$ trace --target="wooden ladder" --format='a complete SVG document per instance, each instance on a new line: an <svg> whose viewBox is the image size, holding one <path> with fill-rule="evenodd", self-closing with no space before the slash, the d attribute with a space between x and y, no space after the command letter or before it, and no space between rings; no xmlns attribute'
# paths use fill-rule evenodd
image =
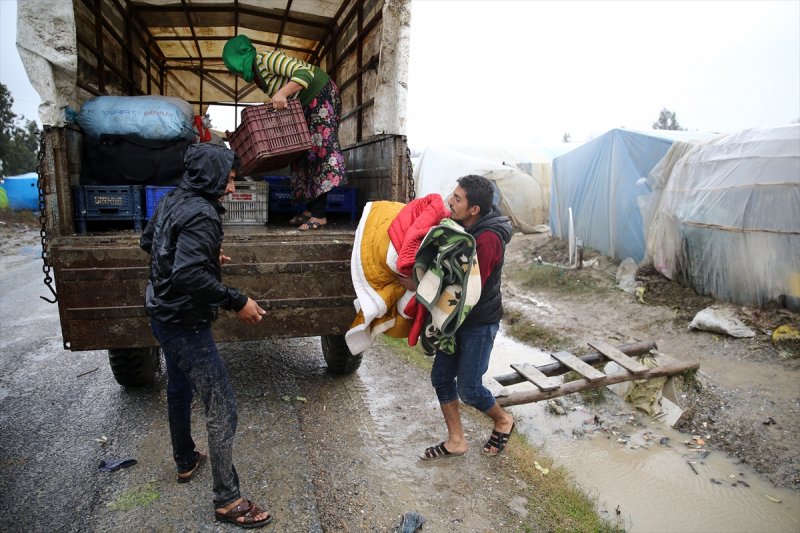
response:
<svg viewBox="0 0 800 533"><path fill-rule="evenodd" d="M605 341L594 341L587 344L597 351L580 357L564 351L550 354L557 362L537 366L526 364L512 364L513 373L494 377L502 385L507 386L527 381L534 384L538 390L514 392L506 396L497 397L497 403L503 407L535 402L616 383L674 375L699 368L699 362L673 363L652 368L648 368L632 358L646 353L656 348L655 342L649 341L623 345L615 347ZM603 366L610 361L616 363L621 370L607 375L594 366ZM571 370L581 375L582 379L566 382L557 377Z"/></svg>

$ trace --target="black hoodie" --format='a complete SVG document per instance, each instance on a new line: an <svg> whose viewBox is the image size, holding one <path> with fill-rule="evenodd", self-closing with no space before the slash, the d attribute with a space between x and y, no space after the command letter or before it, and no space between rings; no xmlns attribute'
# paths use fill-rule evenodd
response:
<svg viewBox="0 0 800 533"><path fill-rule="evenodd" d="M189 146L184 159L184 175L178 188L163 197L140 239L140 247L150 255L150 280L146 291L145 308L148 315L161 322L182 326L207 326L217 317L217 308L239 311L246 303L248 299L237 290L222 283L219 258L223 234L221 216L225 211L218 199L224 195L230 171L234 164L234 152L221 146L202 143Z"/></svg>

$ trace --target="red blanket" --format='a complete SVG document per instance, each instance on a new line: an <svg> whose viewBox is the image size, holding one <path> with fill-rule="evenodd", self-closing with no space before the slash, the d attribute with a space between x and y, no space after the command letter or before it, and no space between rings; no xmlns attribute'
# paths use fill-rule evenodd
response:
<svg viewBox="0 0 800 533"><path fill-rule="evenodd" d="M438 225L442 219L450 216L450 211L439 194L434 193L411 201L402 209L391 224L388 230L389 236L398 256L396 267L398 272L404 276L410 276L415 261L415 257L421 243L430 228Z"/></svg>

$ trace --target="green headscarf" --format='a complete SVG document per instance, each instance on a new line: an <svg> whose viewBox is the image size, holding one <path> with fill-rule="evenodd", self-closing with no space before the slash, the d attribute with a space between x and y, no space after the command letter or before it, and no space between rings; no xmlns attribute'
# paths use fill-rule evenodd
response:
<svg viewBox="0 0 800 533"><path fill-rule="evenodd" d="M252 82L254 74L253 69L253 62L256 55L256 51L250 39L245 35L239 35L225 42L223 53L223 60L226 67L232 72L241 75L245 81Z"/></svg>

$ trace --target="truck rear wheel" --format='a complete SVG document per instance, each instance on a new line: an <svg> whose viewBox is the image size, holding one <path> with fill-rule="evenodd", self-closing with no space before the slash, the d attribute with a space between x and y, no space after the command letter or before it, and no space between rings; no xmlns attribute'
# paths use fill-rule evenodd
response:
<svg viewBox="0 0 800 533"><path fill-rule="evenodd" d="M335 374L349 374L355 372L359 367L362 361L362 354L353 354L348 350L344 335L326 335L321 337L323 355L327 365L328 372Z"/></svg>
<svg viewBox="0 0 800 533"><path fill-rule="evenodd" d="M143 387L152 385L160 365L160 351L159 347L120 349L108 350L109 361L115 380L121 385L127 387Z"/></svg>

